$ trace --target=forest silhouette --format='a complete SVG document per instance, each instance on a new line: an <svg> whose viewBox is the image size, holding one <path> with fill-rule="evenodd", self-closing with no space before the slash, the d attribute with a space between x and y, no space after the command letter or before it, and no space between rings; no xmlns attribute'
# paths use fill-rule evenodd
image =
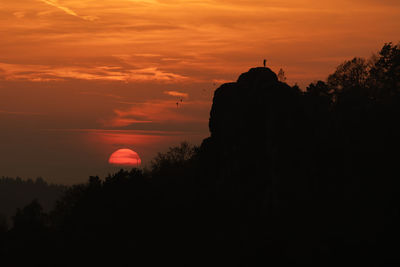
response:
<svg viewBox="0 0 400 267"><path fill-rule="evenodd" d="M265 266L300 265L333 266L352 264L357 266L400 265L400 187L398 161L400 142L400 46L389 43L384 45L380 52L369 59L355 58L341 64L327 80L314 82L303 92L299 87L286 84L282 73L278 76L267 67L256 67L241 75L236 82L223 84L215 92L209 122L210 135L198 147L185 143L157 155L148 170L122 170L103 179L91 176L87 182L67 188L51 211L45 212L37 199L16 211L8 228L0 221L0 266L161 266L172 264L176 266Z"/></svg>

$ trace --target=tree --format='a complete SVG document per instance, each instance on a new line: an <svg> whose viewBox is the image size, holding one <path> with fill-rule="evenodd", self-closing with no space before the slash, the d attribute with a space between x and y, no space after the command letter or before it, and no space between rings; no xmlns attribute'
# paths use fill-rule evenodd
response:
<svg viewBox="0 0 400 267"><path fill-rule="evenodd" d="M371 87L371 92L374 98L380 100L384 99L388 99L400 93L400 44L394 45L391 43L386 43L383 47L379 53L379 56L375 60L373 65L370 71L370 76L368 82Z"/></svg>
<svg viewBox="0 0 400 267"><path fill-rule="evenodd" d="M365 89L369 74L370 65L368 61L363 58L356 57L349 61L346 61L338 66L335 72L328 77L327 83L328 87L332 88L335 95L337 96L342 94L351 93L356 93L357 95Z"/></svg>
<svg viewBox="0 0 400 267"><path fill-rule="evenodd" d="M198 149L196 146L193 146L186 142L182 142L179 146L169 148L169 151L165 153L160 153L152 160L151 165L153 172L157 172L163 170L163 169L181 167L186 163L197 153Z"/></svg>
<svg viewBox="0 0 400 267"><path fill-rule="evenodd" d="M278 80L281 82L285 82L287 78L286 78L284 70L281 68L280 69L277 76L278 76Z"/></svg>
<svg viewBox="0 0 400 267"><path fill-rule="evenodd" d="M311 83L307 88L307 93L310 95L317 96L321 96L330 97L333 91L325 82L321 81L317 81L316 83Z"/></svg>
<svg viewBox="0 0 400 267"><path fill-rule="evenodd" d="M13 229L19 229L33 231L36 229L43 229L46 225L46 219L47 219L46 215L43 211L43 209L37 199L36 199L22 209L17 209L15 216L13 216Z"/></svg>

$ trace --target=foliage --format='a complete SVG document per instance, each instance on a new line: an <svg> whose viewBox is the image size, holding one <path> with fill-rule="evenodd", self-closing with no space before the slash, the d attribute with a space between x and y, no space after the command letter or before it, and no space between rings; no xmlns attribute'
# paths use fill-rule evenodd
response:
<svg viewBox="0 0 400 267"><path fill-rule="evenodd" d="M365 88L368 77L369 69L369 64L365 59L356 57L349 61L346 61L338 66L335 72L328 77L328 84L337 94L343 92L347 90L351 90L355 88Z"/></svg>
<svg viewBox="0 0 400 267"><path fill-rule="evenodd" d="M358 58L354 58L339 65L334 73L330 75L327 80L327 85L317 90L318 86L311 84L309 91L321 90L326 92L330 92L331 97L335 102L343 98L352 98L352 99L365 97L375 101L390 101L391 98L398 96L400 88L400 46L387 43L382 48L378 55L373 55L370 59Z"/></svg>
<svg viewBox="0 0 400 267"><path fill-rule="evenodd" d="M165 153L158 153L151 163L151 167L153 174L155 174L166 171L170 171L174 169L182 169L196 154L198 150L197 146L193 146L186 142L181 142L180 146L172 147Z"/></svg>
<svg viewBox="0 0 400 267"><path fill-rule="evenodd" d="M370 71L369 84L370 82L372 96L376 99L380 100L387 99L394 97L399 95L400 91L400 45L394 45L391 43L386 43L383 47L379 53L379 56L375 60L375 62Z"/></svg>
<svg viewBox="0 0 400 267"><path fill-rule="evenodd" d="M285 82L287 78L286 78L284 70L281 68L279 71L277 77L278 75L278 80L281 82Z"/></svg>
<svg viewBox="0 0 400 267"><path fill-rule="evenodd" d="M315 83L311 83L307 88L307 94L319 97L329 97L332 95L333 91L333 89L324 82L322 81L318 81Z"/></svg>
<svg viewBox="0 0 400 267"><path fill-rule="evenodd" d="M32 202L21 209L18 208L15 215L12 217L13 223L13 228L17 230L28 231L34 231L39 228L43 227L47 224L46 219L46 215L43 211L42 207L36 199L32 201Z"/></svg>

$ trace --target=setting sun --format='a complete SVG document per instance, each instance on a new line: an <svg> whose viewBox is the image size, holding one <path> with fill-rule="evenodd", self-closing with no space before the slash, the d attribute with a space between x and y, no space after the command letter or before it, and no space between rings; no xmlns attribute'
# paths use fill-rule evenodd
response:
<svg viewBox="0 0 400 267"><path fill-rule="evenodd" d="M141 164L141 160L138 154L134 151L130 149L120 149L116 151L115 151L110 157L108 162L113 165L130 166L138 166Z"/></svg>

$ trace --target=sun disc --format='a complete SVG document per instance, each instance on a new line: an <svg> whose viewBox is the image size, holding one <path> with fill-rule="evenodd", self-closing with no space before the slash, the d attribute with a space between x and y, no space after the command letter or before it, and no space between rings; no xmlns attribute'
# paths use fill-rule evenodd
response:
<svg viewBox="0 0 400 267"><path fill-rule="evenodd" d="M133 166L138 166L141 164L141 160L137 152L134 151L130 149L120 149L112 153L112 154L109 158L108 163L114 165Z"/></svg>

